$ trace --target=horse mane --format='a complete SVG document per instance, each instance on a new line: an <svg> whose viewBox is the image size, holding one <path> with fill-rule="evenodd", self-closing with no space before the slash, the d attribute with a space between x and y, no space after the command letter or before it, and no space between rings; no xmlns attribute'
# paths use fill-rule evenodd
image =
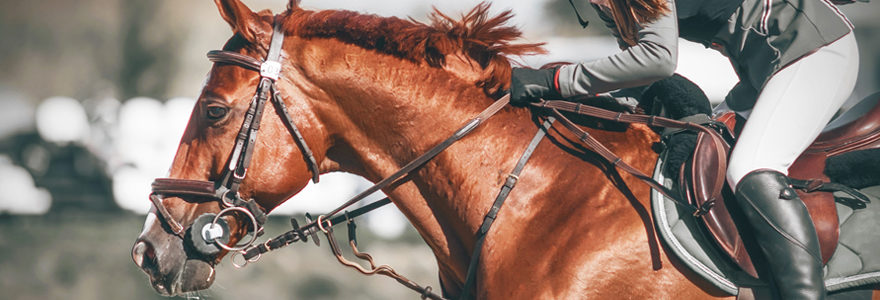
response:
<svg viewBox="0 0 880 300"><path fill-rule="evenodd" d="M487 2L480 3L457 21L435 9L429 16L430 24L421 23L411 18L407 19L361 14L353 11L335 10L310 11L299 8L295 0L291 2L286 13L284 28L286 33L305 38L334 38L343 42L410 61L417 64L424 63L432 67L441 68L445 66L447 55L465 54L483 70L476 85L490 95L497 95L497 92L508 88L511 69L509 57L545 53L542 43L514 43L522 34L519 29L505 24L513 15L510 9L492 17L487 14L490 6Z"/></svg>

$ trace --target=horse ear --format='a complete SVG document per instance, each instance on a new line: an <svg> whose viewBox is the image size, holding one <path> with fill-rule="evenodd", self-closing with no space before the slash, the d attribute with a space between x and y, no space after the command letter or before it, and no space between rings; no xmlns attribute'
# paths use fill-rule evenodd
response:
<svg viewBox="0 0 880 300"><path fill-rule="evenodd" d="M238 0L214 0L223 19L231 26L233 31L239 34L251 43L256 43L259 30L259 16L255 13L243 3Z"/></svg>

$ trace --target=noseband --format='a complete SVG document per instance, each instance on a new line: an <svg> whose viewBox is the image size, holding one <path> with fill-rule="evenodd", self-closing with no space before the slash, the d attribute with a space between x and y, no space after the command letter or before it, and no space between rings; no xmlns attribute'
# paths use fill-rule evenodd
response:
<svg viewBox="0 0 880 300"><path fill-rule="evenodd" d="M211 181L163 178L157 178L152 184L150 199L156 210L173 233L186 241L192 242L197 251L205 255L218 254L221 248L228 251L240 251L253 244L267 219L267 214L254 199L242 200L239 191L240 185L245 178L252 158L256 139L265 105L267 101L271 100L304 156L315 183L319 180L318 166L313 154L288 112L276 84L281 72L281 51L284 35L281 31L280 22L276 22L266 59L262 62L252 57L235 52L216 50L208 52L207 56L212 62L236 65L260 72L260 83L247 111L232 152L228 160L227 165L218 181ZM193 231L185 227L170 214L163 202L165 196L186 196L219 201L222 209L218 214L204 214L198 217L189 228L198 227L196 232L190 232L187 239L187 231ZM236 213L244 214L250 223L249 233L253 233L251 239L246 243L231 246L227 245L229 238L228 224L220 217Z"/></svg>

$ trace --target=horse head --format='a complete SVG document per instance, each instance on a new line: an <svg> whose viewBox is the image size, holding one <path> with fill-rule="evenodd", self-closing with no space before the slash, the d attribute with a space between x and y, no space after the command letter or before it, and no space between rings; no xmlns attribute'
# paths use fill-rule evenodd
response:
<svg viewBox="0 0 880 300"><path fill-rule="evenodd" d="M260 227L253 218L269 212L305 186L314 173L315 179L319 170L311 169L302 148L291 136L291 130L281 118L292 115L293 128L301 129L302 145L310 145L320 159L326 147L326 136L316 118L306 106L311 102L310 96L292 83L296 74L280 54L285 75L263 90L265 74L235 63L236 54L261 61L267 56L273 35L274 16L267 11L255 13L239 1L216 0L222 18L229 23L235 33L220 53L231 57L217 60L210 72L181 140L167 179L154 181L154 206L148 215L145 225L132 250L133 261L149 276L154 288L161 294L172 295L208 288L213 282L215 265L249 233L252 237ZM220 230L217 234L223 237L222 248L210 249L214 241L198 241L212 230ZM270 100L264 102L266 113L261 122L254 103L261 93ZM282 109L272 99L275 93L298 99ZM272 106L286 111L273 114ZM230 207L246 208L223 211Z"/></svg>

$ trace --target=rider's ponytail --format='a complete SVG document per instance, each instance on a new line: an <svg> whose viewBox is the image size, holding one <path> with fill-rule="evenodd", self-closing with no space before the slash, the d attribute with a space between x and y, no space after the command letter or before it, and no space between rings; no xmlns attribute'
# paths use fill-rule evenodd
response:
<svg viewBox="0 0 880 300"><path fill-rule="evenodd" d="M637 33L641 25L653 22L670 11L667 0L610 0L607 3L622 39L629 45L634 45L638 42Z"/></svg>

